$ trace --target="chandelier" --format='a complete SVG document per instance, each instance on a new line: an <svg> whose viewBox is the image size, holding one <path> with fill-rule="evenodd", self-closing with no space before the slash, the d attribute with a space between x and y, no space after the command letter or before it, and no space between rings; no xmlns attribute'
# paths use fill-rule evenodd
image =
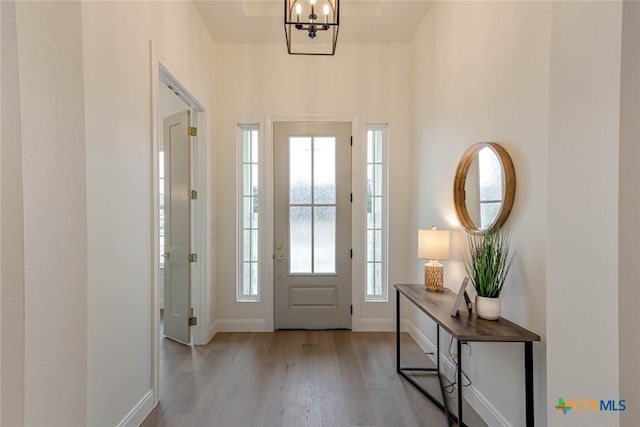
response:
<svg viewBox="0 0 640 427"><path fill-rule="evenodd" d="M339 24L339 0L284 0L285 5L284 16L284 23L287 47L288 53L296 55L335 55Z"/></svg>

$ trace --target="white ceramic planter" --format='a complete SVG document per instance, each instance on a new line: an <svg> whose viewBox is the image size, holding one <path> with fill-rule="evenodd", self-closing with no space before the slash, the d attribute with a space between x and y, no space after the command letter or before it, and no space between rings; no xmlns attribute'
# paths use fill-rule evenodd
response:
<svg viewBox="0 0 640 427"><path fill-rule="evenodd" d="M475 305L477 316L483 319L490 320L496 320L500 317L501 311L501 303L500 298L491 298L483 297L476 295Z"/></svg>

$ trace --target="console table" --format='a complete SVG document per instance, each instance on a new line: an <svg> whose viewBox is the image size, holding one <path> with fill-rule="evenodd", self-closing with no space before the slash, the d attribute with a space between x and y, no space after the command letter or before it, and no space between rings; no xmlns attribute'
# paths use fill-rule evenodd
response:
<svg viewBox="0 0 640 427"><path fill-rule="evenodd" d="M517 342L524 343L525 368L525 385L526 427L534 427L533 382L533 367L532 342L541 340L539 336L504 318L493 321L481 319L465 310L458 310L458 317L452 317L451 312L456 296L453 292L436 293L425 291L424 285L395 284L396 294L396 346L397 372L445 412L448 425L451 426L451 419L455 420L459 425L464 426L462 410L462 342ZM402 367L400 361L400 295L405 296L409 301L436 323L437 327L437 337L436 368L422 368ZM442 385L440 366L440 331L441 327L457 340L457 415L452 414L449 410ZM438 375L442 397L442 403L415 380L407 374L411 372L432 372Z"/></svg>

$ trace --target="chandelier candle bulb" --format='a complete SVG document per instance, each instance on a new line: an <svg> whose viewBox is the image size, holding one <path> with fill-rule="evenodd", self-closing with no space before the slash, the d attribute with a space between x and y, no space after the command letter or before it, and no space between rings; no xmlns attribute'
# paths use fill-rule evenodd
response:
<svg viewBox="0 0 640 427"><path fill-rule="evenodd" d="M302 9L302 8L301 4L298 3L295 8L297 16L297 21L299 24L300 20L300 16Z"/></svg>

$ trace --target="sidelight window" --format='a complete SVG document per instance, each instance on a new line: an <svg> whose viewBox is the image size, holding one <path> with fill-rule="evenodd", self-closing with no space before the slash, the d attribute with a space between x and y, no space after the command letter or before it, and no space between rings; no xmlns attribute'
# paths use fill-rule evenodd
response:
<svg viewBox="0 0 640 427"><path fill-rule="evenodd" d="M238 167L239 171L238 208L238 261L237 300L242 301L257 301L259 297L259 224L260 205L259 156L259 130L258 125L239 125L238 132Z"/></svg>
<svg viewBox="0 0 640 427"><path fill-rule="evenodd" d="M387 125L367 125L367 131L366 184L367 188L366 211L366 290L365 301L387 301L388 296L387 283L387 158L388 136Z"/></svg>

